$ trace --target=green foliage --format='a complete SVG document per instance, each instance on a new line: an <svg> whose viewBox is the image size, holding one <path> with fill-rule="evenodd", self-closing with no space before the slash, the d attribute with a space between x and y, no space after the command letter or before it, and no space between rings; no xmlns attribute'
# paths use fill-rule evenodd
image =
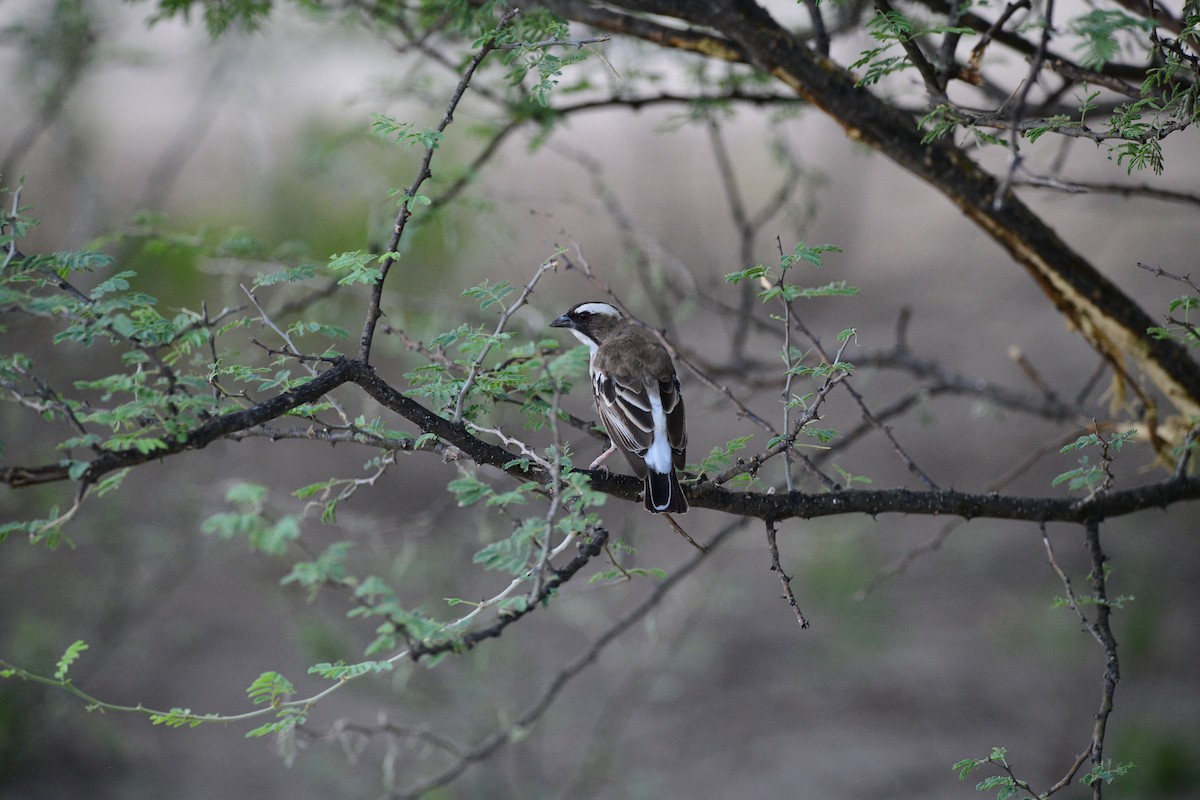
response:
<svg viewBox="0 0 1200 800"><path fill-rule="evenodd" d="M56 549L62 544L69 541L64 532L62 526L64 521L58 506L52 506L49 510L47 518L15 521L0 523L0 543L5 542L13 533L22 534L28 537L30 544L43 545L50 550Z"/></svg>
<svg viewBox="0 0 1200 800"><path fill-rule="evenodd" d="M480 284L463 291L461 296L474 298L480 301L480 310L486 310L497 303L501 303L505 297L512 293L516 289L506 279L493 286L486 279Z"/></svg>
<svg viewBox="0 0 1200 800"><path fill-rule="evenodd" d="M1100 70L1104 65L1114 60L1119 50L1118 36L1125 32L1147 33L1154 28L1153 20L1134 17L1117 10L1095 9L1074 19L1067 25L1070 32L1079 36L1083 40L1073 48L1080 54L1080 64L1090 69Z"/></svg>
<svg viewBox="0 0 1200 800"><path fill-rule="evenodd" d="M732 439L724 445L716 445L694 470L703 475L718 473L730 466L736 453L746 448L753 435L748 435Z"/></svg>
<svg viewBox="0 0 1200 800"><path fill-rule="evenodd" d="M954 131L960 123L960 117L950 104L937 104L918 120L918 126L924 133L921 140L921 144L928 144L944 137Z"/></svg>
<svg viewBox="0 0 1200 800"><path fill-rule="evenodd" d="M1168 311L1172 315L1182 312L1182 318L1170 317L1167 326L1152 326L1148 328L1148 334L1155 339L1171 339L1189 348L1200 346L1200 332L1193 322L1194 314L1200 307L1200 298L1192 295L1184 295L1171 301L1168 305Z"/></svg>
<svg viewBox="0 0 1200 800"><path fill-rule="evenodd" d="M475 553L472 560L486 569L502 571L515 575L521 574L527 569L534 550L535 537L544 537L548 532L545 520L525 519L513 532L509 537L490 544Z"/></svg>
<svg viewBox="0 0 1200 800"><path fill-rule="evenodd" d="M379 267L374 265L383 261L389 254L380 256L360 250L351 252L344 252L331 257L328 265L329 269L335 272L346 271L345 275L337 280L339 285L360 284L374 285L382 278L382 272Z"/></svg>
<svg viewBox="0 0 1200 800"><path fill-rule="evenodd" d="M247 689L247 696L253 705L266 704L276 708L296 691L294 687L284 676L272 671L261 674Z"/></svg>
<svg viewBox="0 0 1200 800"><path fill-rule="evenodd" d="M1131 595L1120 595L1103 601L1093 596L1075 596L1074 603L1079 606L1092 605L1105 605L1111 608L1118 609L1124 609L1126 605L1133 602L1136 598ZM1051 608L1056 608L1069 607L1072 602L1070 599L1060 596L1054 598Z"/></svg>
<svg viewBox="0 0 1200 800"><path fill-rule="evenodd" d="M431 150L439 148L443 142L445 134L435 129L418 129L410 123L397 121L392 117L386 115L373 113L371 128L373 132L385 138L391 138L403 145L406 150L411 149L414 145Z"/></svg>
<svg viewBox="0 0 1200 800"><path fill-rule="evenodd" d="M832 282L819 287L806 287L784 282L786 272L800 261L819 268L823 266L823 256L827 253L841 253L841 248L831 244L810 245L802 241L796 245L791 253L781 256L777 268L771 268L760 264L744 270L727 274L724 280L735 285L744 281L755 281L762 287L757 296L765 303L778 297L787 302L797 299L811 299L821 297L854 296L858 294L858 288L849 286L843 281Z"/></svg>
<svg viewBox="0 0 1200 800"><path fill-rule="evenodd" d="M1038 800L1026 782L1017 780L1012 774L1006 759L1007 749L1002 747L993 747L991 752L987 757L978 759L964 759L953 765L952 769L957 772L960 780L965 780L969 773L983 765L1001 766L1008 774L988 776L976 784L976 790L986 792L996 791L995 800L1006 800L1017 797L1026 797Z"/></svg>
<svg viewBox="0 0 1200 800"><path fill-rule="evenodd" d="M806 377L825 378L838 373L852 373L855 368L853 364L846 361L839 360L831 364L823 362L814 366L796 365L788 370L788 374Z"/></svg>
<svg viewBox="0 0 1200 800"><path fill-rule="evenodd" d="M209 0L155 0L159 10L148 20L153 24L163 20L181 17L186 21L190 19L193 8L199 5L209 35L215 38L234 26L249 31L256 30L270 14L272 7L272 0L220 0L216 2Z"/></svg>
<svg viewBox="0 0 1200 800"><path fill-rule="evenodd" d="M849 66L852 71L867 66L866 72L857 80L857 86L870 86L878 83L886 76L914 66L906 54L884 55L896 45L912 42L922 37L934 35L955 34L967 36L977 35L976 31L970 28L950 26L919 27L897 10L878 12L866 23L867 33L881 45L861 51L859 58Z"/></svg>
<svg viewBox="0 0 1200 800"><path fill-rule="evenodd" d="M245 734L245 738L256 738L274 734L284 734L302 724L307 720L307 712L303 707L291 706L283 706L276 712L277 720L255 728Z"/></svg>
<svg viewBox="0 0 1200 800"><path fill-rule="evenodd" d="M558 86L566 68L586 60L588 54L579 48L564 52L557 52L547 43L566 42L570 37L569 26L565 21L549 12L534 7L517 16L506 30L498 32L491 31L475 40L473 48L481 47L485 39L494 38L503 49L502 60L507 70L508 83L514 87L522 87L523 92L533 104L544 108L548 105L550 93Z"/></svg>
<svg viewBox="0 0 1200 800"><path fill-rule="evenodd" d="M150 715L150 719L153 725L161 725L168 728L196 728L207 720L212 720L214 715L200 715L193 713L191 709L172 707L169 711L162 713L155 713Z"/></svg>
<svg viewBox="0 0 1200 800"><path fill-rule="evenodd" d="M287 283L300 283L311 279L319 273L319 266L307 264L300 265L258 275L252 285L253 289Z"/></svg>
<svg viewBox="0 0 1200 800"><path fill-rule="evenodd" d="M365 661L349 665L339 662L335 664L327 663L319 663L309 668L308 673L330 680L341 681L351 679L368 674L378 674L384 672L389 672L395 667L391 661Z"/></svg>
<svg viewBox="0 0 1200 800"><path fill-rule="evenodd" d="M62 682L67 680L67 674L72 664L79 658L83 651L88 649L88 645L82 640L78 640L71 644L57 662L54 674L54 678L58 681Z"/></svg>
<svg viewBox="0 0 1200 800"><path fill-rule="evenodd" d="M856 475L840 466L835 464L834 468L838 475L843 485L847 488L852 488L857 484L868 485L873 482L868 476Z"/></svg>
<svg viewBox="0 0 1200 800"><path fill-rule="evenodd" d="M282 585L296 584L309 590L310 597L325 585L340 585L348 582L348 573L346 563L351 550L354 546L352 542L341 541L332 543L322 550L314 559L296 562L289 573L280 580Z"/></svg>
<svg viewBox="0 0 1200 800"><path fill-rule="evenodd" d="M1162 174L1164 165L1161 141L1171 132L1193 125L1200 119L1200 85L1196 82L1194 64L1185 67L1177 52L1169 51L1162 57L1162 63L1147 70L1147 77L1141 87L1142 99L1118 105L1113 111L1109 123L1108 136L1122 141L1108 147L1109 159L1115 157L1118 164L1126 166L1128 172L1149 168L1157 174Z"/></svg>
<svg viewBox="0 0 1200 800"><path fill-rule="evenodd" d="M1110 784L1118 777L1126 775L1136 766L1132 763L1120 763L1114 766L1110 759L1105 759L1102 764L1095 764L1091 770L1080 778L1081 783L1090 786L1098 782Z"/></svg>
<svg viewBox="0 0 1200 800"><path fill-rule="evenodd" d="M478 422L492 415L499 404L518 403L526 419L526 427L537 430L543 426L550 411L546 398L553 394L561 378L580 373L580 363L586 371L586 352L556 355L557 341L526 342L514 339L510 333L464 324L435 335L429 340L428 360L406 373L404 378L409 382L408 394L426 398L430 407L441 413L452 413L467 382L467 374L473 370L473 377L462 407L464 420ZM478 300L482 311L492 309L515 290L506 280L493 285L486 282L464 291L463 295ZM558 390L563 391L570 387L558 385Z"/></svg>
<svg viewBox="0 0 1200 800"><path fill-rule="evenodd" d="M1114 452L1120 452L1125 443L1136 437L1137 429L1131 429L1120 433L1115 434L1108 440L1103 439L1098 433L1091 433L1080 436L1073 442L1062 447L1059 452L1064 454L1088 447L1100 447L1106 445L1112 448Z"/></svg>
<svg viewBox="0 0 1200 800"><path fill-rule="evenodd" d="M599 571L589 578L589 584L627 580L634 578L650 578L656 580L665 580L669 573L660 568L644 568L620 566L612 569Z"/></svg>
<svg viewBox="0 0 1200 800"><path fill-rule="evenodd" d="M1123 446L1137 434L1136 428L1115 434L1109 439L1104 439L1097 433L1085 434L1059 450L1064 454L1080 450L1087 447L1099 447L1103 450L1100 463L1092 463L1087 455L1080 455L1078 467L1059 474L1052 481L1051 486L1057 486L1065 482L1071 490L1086 489L1090 490L1109 485L1113 479L1109 467L1112 460L1108 452L1119 453Z"/></svg>
<svg viewBox="0 0 1200 800"><path fill-rule="evenodd" d="M248 483L239 483L228 489L225 500L237 507L236 511L213 514L201 526L204 533L215 534L226 540L245 536L252 549L271 555L282 555L287 551L288 545L300 536L299 516L286 514L273 521L266 516L266 487Z"/></svg>

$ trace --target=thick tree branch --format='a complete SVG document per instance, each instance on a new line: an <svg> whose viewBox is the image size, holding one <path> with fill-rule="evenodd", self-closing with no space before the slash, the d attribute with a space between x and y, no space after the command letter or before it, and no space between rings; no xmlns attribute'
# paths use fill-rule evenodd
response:
<svg viewBox="0 0 1200 800"><path fill-rule="evenodd" d="M319 376L277 396L248 408L211 418L192 430L183 439L166 441L163 448L145 452L134 450L109 451L91 461L81 479L82 484L93 484L105 475L117 470L159 460L189 450L202 449L221 437L250 428L281 416L301 404L313 402L350 380L362 368L358 361L340 360ZM69 480L69 462L33 467L7 467L0 471L0 481L13 488Z"/></svg>
<svg viewBox="0 0 1200 800"><path fill-rule="evenodd" d="M915 491L907 489L837 491L818 494L733 492L709 483L684 485L691 505L735 515L771 520L820 517L852 513L896 513L1037 521L1080 522L1123 515L1200 498L1200 479L1178 476L1159 483L1099 495L1086 499L1000 496L956 491ZM145 453L134 450L106 452L91 461L80 480L83 485L93 484L106 474L206 446L221 437L240 436L304 403L311 403L345 383L355 383L378 402L416 425L422 432L433 434L478 464L494 467L520 480L548 481L546 472L532 465L527 471L513 464L513 452L473 436L464 425L456 425L384 382L372 368L352 359L341 359L316 378L255 406L215 417L197 427L181 440L169 442L165 448ZM0 470L0 481L13 488L70 480L69 463L29 467L15 466ZM620 499L637 501L643 485L634 477L596 470L587 472L593 488Z"/></svg>
<svg viewBox="0 0 1200 800"><path fill-rule="evenodd" d="M1110 518L1190 500L1200 500L1200 477L1181 480L1171 479L1142 487L1109 493L1084 501L1073 498L1022 497L962 492L954 490L920 491L899 488L882 490L848 490L823 494L730 492L705 484L687 492L691 506L764 519L783 519L795 517L806 519L852 513L870 514L893 513L1034 521L1082 522L1089 518ZM593 477L593 486L616 496L636 497L636 481L624 476L613 476L610 480L622 479L618 487Z"/></svg>

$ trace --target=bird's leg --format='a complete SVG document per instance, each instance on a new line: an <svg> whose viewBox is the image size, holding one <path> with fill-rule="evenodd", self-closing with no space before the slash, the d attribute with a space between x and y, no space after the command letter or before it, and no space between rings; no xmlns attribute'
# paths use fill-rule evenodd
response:
<svg viewBox="0 0 1200 800"><path fill-rule="evenodd" d="M614 442L610 447L599 456L589 465L588 470L594 470L600 466L602 462L618 449Z"/></svg>

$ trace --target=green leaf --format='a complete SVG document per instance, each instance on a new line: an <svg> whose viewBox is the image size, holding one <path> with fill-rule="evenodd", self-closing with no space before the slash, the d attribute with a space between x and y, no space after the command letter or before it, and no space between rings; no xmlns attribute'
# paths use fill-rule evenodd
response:
<svg viewBox="0 0 1200 800"><path fill-rule="evenodd" d="M210 37L214 39L231 28L251 32L259 28L262 20L268 16L272 7L271 0L224 0L214 3L203 0L158 0L159 13L150 18L150 24L166 19L182 16L185 20L189 17L194 4L199 4L203 11L203 18Z"/></svg>
<svg viewBox="0 0 1200 800"><path fill-rule="evenodd" d="M284 707L279 709L276 715L277 720L258 727L246 733L245 738L257 738L272 734L283 733L305 723L307 715L303 707Z"/></svg>
<svg viewBox="0 0 1200 800"><path fill-rule="evenodd" d="M1101 781L1107 784L1111 784L1115 778L1125 775L1134 768L1135 764L1131 762L1121 763L1114 767L1111 761L1107 759L1102 763L1094 766L1090 772L1080 778L1080 782L1089 786Z"/></svg>
<svg viewBox="0 0 1200 800"><path fill-rule="evenodd" d="M1068 483L1068 489L1075 490L1088 488L1100 483L1107 477L1102 468L1084 463L1084 465L1057 475L1051 482L1051 486L1057 486L1065 482ZM1084 457L1080 460L1085 463L1088 459Z"/></svg>
<svg viewBox="0 0 1200 800"><path fill-rule="evenodd" d="M490 285L488 280L484 280L481 284L462 291L461 296L474 298L480 300L480 310L486 310L493 305L500 302L516 289L506 280L494 285Z"/></svg>
<svg viewBox="0 0 1200 800"><path fill-rule="evenodd" d="M377 258L374 254L359 250L360 251L344 252L332 257L328 265L329 269L335 271L344 271L348 274L338 279L338 285L346 285L358 283L372 285L378 282L382 277L382 271L377 267L368 265L373 264Z"/></svg>
<svg viewBox="0 0 1200 800"><path fill-rule="evenodd" d="M313 594L327 583L340 584L347 580L345 562L353 546L352 542L341 541L332 543L315 559L311 561L296 562L289 573L280 580L281 586L296 583L309 589Z"/></svg>
<svg viewBox="0 0 1200 800"><path fill-rule="evenodd" d="M305 281L315 277L319 270L319 266L306 264L258 275L253 283L252 289L283 283L296 283Z"/></svg>
<svg viewBox="0 0 1200 800"><path fill-rule="evenodd" d="M62 656L56 663L56 669L54 675L55 679L61 682L65 681L68 672L70 667L80 656L83 651L88 649L88 645L82 640L77 640L69 646Z"/></svg>
<svg viewBox="0 0 1200 800"><path fill-rule="evenodd" d="M725 279L727 283L736 284L744 280L756 280L765 276L767 272L767 268L761 264L746 270L726 274Z"/></svg>
<svg viewBox="0 0 1200 800"><path fill-rule="evenodd" d="M698 471L702 473L710 473L719 472L732 463L733 454L746 448L748 442L752 439L752 434L732 439L723 446L714 446L711 452L699 465Z"/></svg>
<svg viewBox="0 0 1200 800"><path fill-rule="evenodd" d="M539 485L537 482L533 481L524 482L514 489L507 492L493 494L487 501L485 505L492 506L506 506L512 504L519 504L524 505L529 503L527 495L529 491Z"/></svg>
<svg viewBox="0 0 1200 800"><path fill-rule="evenodd" d="M163 725L170 728L197 727L203 723L204 719L192 713L191 709L173 707L165 714L152 714L150 718L153 725Z"/></svg>
<svg viewBox="0 0 1200 800"><path fill-rule="evenodd" d="M481 481L472 473L463 472L460 477L448 483L448 488L456 497L460 507L468 506L493 493L491 487Z"/></svg>
<svg viewBox="0 0 1200 800"><path fill-rule="evenodd" d="M127 467L105 477L100 483L96 484L94 491L97 496L102 496L118 488L126 476L130 473L131 469Z"/></svg>
<svg viewBox="0 0 1200 800"><path fill-rule="evenodd" d="M278 673L273 671L262 673L247 689L248 699L255 705L267 704L274 705L294 693L294 687L288 680Z"/></svg>
<svg viewBox="0 0 1200 800"><path fill-rule="evenodd" d="M105 295L120 291L128 290L130 285L127 279L134 276L136 273L129 271L122 271L114 275L96 286L88 295L94 300L98 300Z"/></svg>
<svg viewBox="0 0 1200 800"><path fill-rule="evenodd" d="M546 524L544 520L532 519L526 521L509 537L486 546L474 554L472 562L482 565L485 569L503 571L515 575L522 573L527 569L532 553L532 538L535 533L545 536Z"/></svg>
<svg viewBox="0 0 1200 800"><path fill-rule="evenodd" d="M827 253L842 253L842 248L830 244L810 245L801 240L794 248L792 253L783 257L780 263L780 267L785 270L791 267L798 261L803 261L819 268L823 266L822 256Z"/></svg>
<svg viewBox="0 0 1200 800"><path fill-rule="evenodd" d="M440 147L444 139L444 133L433 129L415 129L412 123L398 121L394 118L387 115L377 114L372 114L371 130L379 136L394 138L396 142L403 144L406 150L415 145L428 149L436 149Z"/></svg>
<svg viewBox="0 0 1200 800"><path fill-rule="evenodd" d="M1115 58L1121 48L1116 34L1125 31L1146 32L1153 29L1154 21L1147 19L1134 17L1117 10L1103 10L1097 9L1071 20L1068 26L1069 31L1081 37L1084 40L1073 49L1081 53L1080 62L1085 68L1098 70Z"/></svg>
<svg viewBox="0 0 1200 800"><path fill-rule="evenodd" d="M348 665L343 662L339 662L335 664L327 663L320 663L312 666L308 669L308 673L317 675L326 679L340 681L353 679L366 674L387 672L393 670L394 666L391 661L366 661Z"/></svg>
<svg viewBox="0 0 1200 800"><path fill-rule="evenodd" d="M1097 434L1092 433L1080 436L1073 442L1062 447L1059 452L1063 454L1089 446L1098 446L1101 440Z"/></svg>

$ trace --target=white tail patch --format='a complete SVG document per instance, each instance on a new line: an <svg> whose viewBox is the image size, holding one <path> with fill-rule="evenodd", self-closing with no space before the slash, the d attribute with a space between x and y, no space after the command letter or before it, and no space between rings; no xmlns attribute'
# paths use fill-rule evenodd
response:
<svg viewBox="0 0 1200 800"><path fill-rule="evenodd" d="M650 401L653 424L653 440L644 457L645 462L650 469L656 472L665 474L671 472L673 468L673 455L667 434L666 417L658 389L656 385L648 390L648 397Z"/></svg>

